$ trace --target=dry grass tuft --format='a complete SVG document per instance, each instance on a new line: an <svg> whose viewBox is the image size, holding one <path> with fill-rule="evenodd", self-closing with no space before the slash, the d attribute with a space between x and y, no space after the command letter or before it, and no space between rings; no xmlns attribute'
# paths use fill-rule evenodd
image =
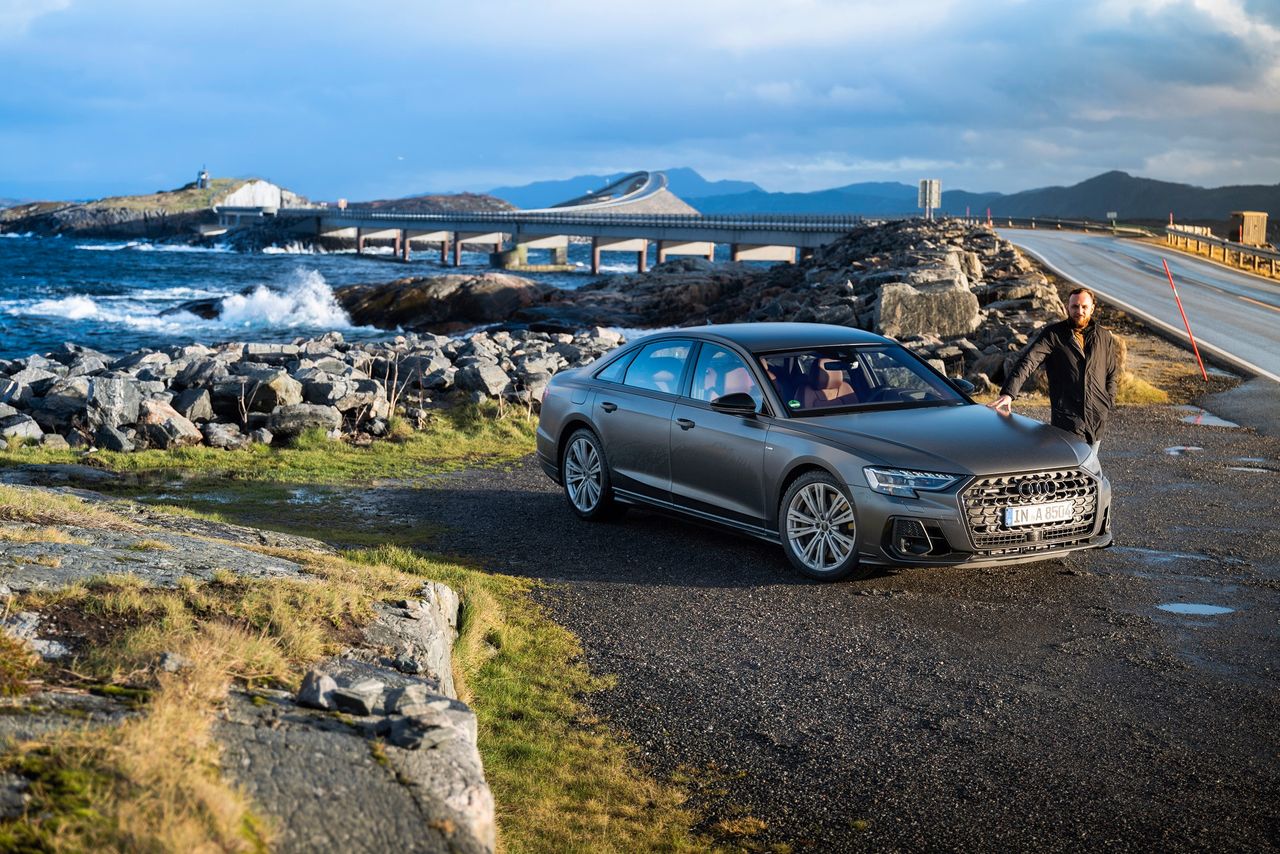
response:
<svg viewBox="0 0 1280 854"><path fill-rule="evenodd" d="M1123 373L1120 378L1116 394L1117 404L1132 405L1157 405L1170 403L1170 396L1168 392L1131 373Z"/></svg>
<svg viewBox="0 0 1280 854"><path fill-rule="evenodd" d="M47 526L64 525L85 528L103 528L130 532L138 527L134 523L76 497L58 494L49 491L10 485L0 485L0 520L24 522Z"/></svg>
<svg viewBox="0 0 1280 854"><path fill-rule="evenodd" d="M30 688L27 682L39 664L39 659L25 642L12 637L0 629L0 697L12 697L29 693Z"/></svg>
<svg viewBox="0 0 1280 854"><path fill-rule="evenodd" d="M174 546L166 542L154 539L143 539L129 546L129 549L135 551L170 551L174 550Z"/></svg>
<svg viewBox="0 0 1280 854"><path fill-rule="evenodd" d="M9 526L0 526L0 542L32 544L33 543L50 543L84 545L88 542L76 537L61 528L45 526L41 527Z"/></svg>

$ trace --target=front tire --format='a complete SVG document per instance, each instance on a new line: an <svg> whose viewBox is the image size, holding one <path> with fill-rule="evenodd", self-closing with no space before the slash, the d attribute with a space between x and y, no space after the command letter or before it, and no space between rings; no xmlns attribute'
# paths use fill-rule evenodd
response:
<svg viewBox="0 0 1280 854"><path fill-rule="evenodd" d="M592 521L603 520L615 515L617 507L612 491L607 462L601 441L592 430L581 428L572 434L565 446L561 461L561 480L567 502L575 514L583 519Z"/></svg>
<svg viewBox="0 0 1280 854"><path fill-rule="evenodd" d="M873 572L873 568L861 568L857 548L857 518L853 503L846 491L835 478L823 471L811 471L802 475L791 484L784 495L780 506L779 527L783 548L790 563L803 575L822 581L865 578Z"/></svg>

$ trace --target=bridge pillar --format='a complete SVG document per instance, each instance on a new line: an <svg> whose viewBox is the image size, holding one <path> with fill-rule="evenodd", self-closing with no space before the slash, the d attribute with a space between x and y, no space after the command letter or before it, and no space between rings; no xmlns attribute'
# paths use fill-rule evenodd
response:
<svg viewBox="0 0 1280 854"><path fill-rule="evenodd" d="M795 264L797 251L795 247L790 246L731 243L731 260L735 262L746 261L778 261Z"/></svg>
<svg viewBox="0 0 1280 854"><path fill-rule="evenodd" d="M357 227L356 232L356 252L359 256L363 254L365 245L365 238L363 229Z"/></svg>
<svg viewBox="0 0 1280 854"><path fill-rule="evenodd" d="M463 243L494 245L493 252L498 252L502 251L505 234L500 232L454 232L454 261L453 266L460 266L460 262Z"/></svg>
<svg viewBox="0 0 1280 854"><path fill-rule="evenodd" d="M592 261L591 270L593 275L598 275L600 270L601 251L610 251L633 252L637 254L637 268L639 272L645 272L647 268L647 254L649 241L644 238L616 238L593 236L592 241Z"/></svg>
<svg viewBox="0 0 1280 854"><path fill-rule="evenodd" d="M657 263L664 263L671 255L682 255L706 257L708 261L714 261L714 243L707 241L687 241L657 240Z"/></svg>
<svg viewBox="0 0 1280 854"><path fill-rule="evenodd" d="M450 240L446 238L440 242L440 265L445 266L448 262L448 258L450 247Z"/></svg>

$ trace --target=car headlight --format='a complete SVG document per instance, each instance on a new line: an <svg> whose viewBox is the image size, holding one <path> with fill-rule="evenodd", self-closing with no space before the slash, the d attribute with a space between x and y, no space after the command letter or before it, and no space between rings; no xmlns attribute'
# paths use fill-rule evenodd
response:
<svg viewBox="0 0 1280 854"><path fill-rule="evenodd" d="M865 467L864 472L870 487L873 491L890 495L915 498L918 491L941 491L953 485L960 480L960 476L950 474L875 467Z"/></svg>

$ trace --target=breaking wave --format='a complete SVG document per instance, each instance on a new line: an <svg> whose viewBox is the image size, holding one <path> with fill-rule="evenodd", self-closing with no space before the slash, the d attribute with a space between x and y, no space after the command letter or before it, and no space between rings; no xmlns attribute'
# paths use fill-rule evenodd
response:
<svg viewBox="0 0 1280 854"><path fill-rule="evenodd" d="M200 330L215 334L228 329L252 329L266 331L274 329L354 329L348 316L338 303L327 281L318 271L297 271L282 289L259 285L248 293L221 296L219 317L208 320L183 312L161 314L184 300L217 297L217 293L186 287L174 287L125 295L88 296L77 294L56 299L10 302L3 310L7 315L57 318L66 321L91 321L97 324L125 326L129 328L175 334Z"/></svg>
<svg viewBox="0 0 1280 854"><path fill-rule="evenodd" d="M78 250L112 252L129 250L134 251L189 253L193 252L218 253L225 253L233 251L230 247L221 244L212 246L199 246L180 244L158 244L142 240L135 240L122 243L100 244L77 244L74 248Z"/></svg>
<svg viewBox="0 0 1280 854"><path fill-rule="evenodd" d="M247 295L237 294L222 298L219 324L237 327L261 327L351 329L352 325L349 317L337 302L332 290L322 274L314 270L297 272L294 279L282 291L260 285Z"/></svg>

